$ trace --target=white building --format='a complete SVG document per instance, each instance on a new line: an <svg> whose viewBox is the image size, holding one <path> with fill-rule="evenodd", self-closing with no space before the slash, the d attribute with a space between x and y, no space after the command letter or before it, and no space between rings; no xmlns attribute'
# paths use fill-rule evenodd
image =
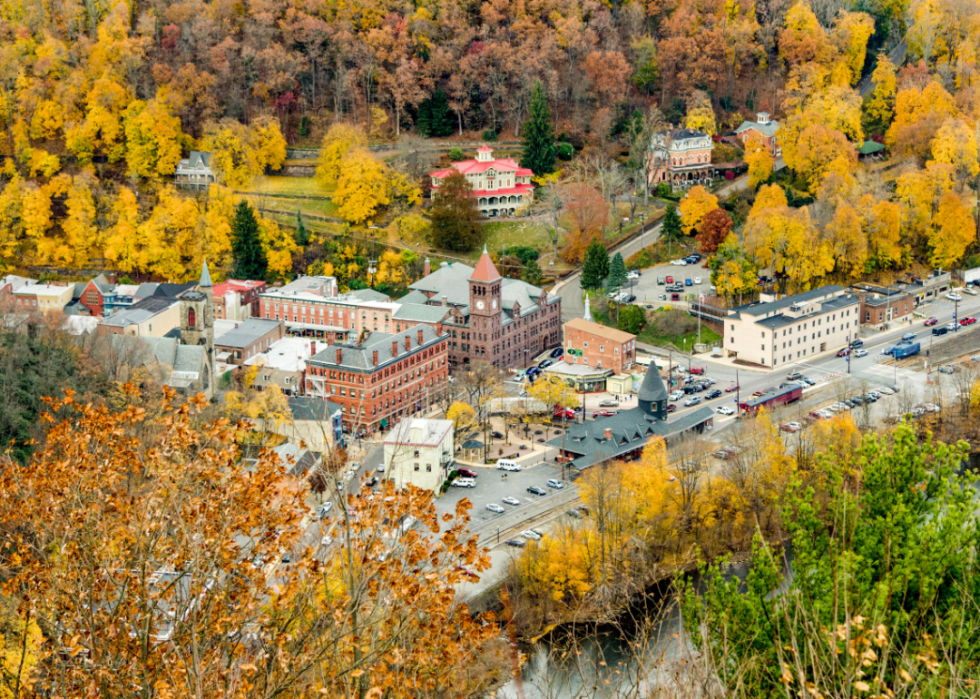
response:
<svg viewBox="0 0 980 699"><path fill-rule="evenodd" d="M409 483L419 488L436 492L445 481L451 468L454 450L454 437L453 422L449 420L407 418L400 421L392 430L384 441L384 455L385 475L399 490Z"/></svg>
<svg viewBox="0 0 980 699"><path fill-rule="evenodd" d="M723 345L726 356L767 367L774 367L793 362L802 361L824 352L840 350L858 337L860 298L840 285L827 285L817 289L776 300L764 296L762 301L738 307L724 319Z"/></svg>
<svg viewBox="0 0 980 699"><path fill-rule="evenodd" d="M266 350L245 360L243 365L247 367L256 366L260 367L253 382L253 389L264 390L267 386L275 385L285 394L289 396L300 395L303 390L306 365L311 356L328 348L329 345L325 342L296 337L286 337L279 340Z"/></svg>
<svg viewBox="0 0 980 699"><path fill-rule="evenodd" d="M492 149L484 145L477 149L477 159L453 163L452 168L431 173L433 195L437 194L441 180L456 171L462 173L473 188L472 196L478 200L478 206L482 214L489 217L512 215L529 206L533 198L534 186L530 180L534 173L529 169L523 168L512 159L497 159L492 156Z"/></svg>

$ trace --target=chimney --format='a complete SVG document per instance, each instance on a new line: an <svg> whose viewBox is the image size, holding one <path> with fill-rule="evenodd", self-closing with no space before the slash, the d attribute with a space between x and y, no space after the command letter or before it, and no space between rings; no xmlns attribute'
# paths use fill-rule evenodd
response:
<svg viewBox="0 0 980 699"><path fill-rule="evenodd" d="M393 357L397 357L398 355L398 344L396 340L392 340L392 353Z"/></svg>
<svg viewBox="0 0 980 699"><path fill-rule="evenodd" d="M417 333L418 343L419 347L423 345L423 332L420 328Z"/></svg>
<svg viewBox="0 0 980 699"><path fill-rule="evenodd" d="M310 350L311 354L310 355L311 357L315 355L316 353L316 342L315 340L311 340L310 345Z"/></svg>
<svg viewBox="0 0 980 699"><path fill-rule="evenodd" d="M378 364L378 350L374 350L373 353L373 366L377 366Z"/></svg>
<svg viewBox="0 0 980 699"><path fill-rule="evenodd" d="M437 336L441 337L443 333L443 326L441 322L436 323L436 330Z"/></svg>
<svg viewBox="0 0 980 699"><path fill-rule="evenodd" d="M604 436L605 440L611 440L612 438L612 432L611 428L605 428L604 431Z"/></svg>
<svg viewBox="0 0 980 699"><path fill-rule="evenodd" d="M404 340L405 348L406 352L410 351L410 338L409 336L405 336Z"/></svg>
<svg viewBox="0 0 980 699"><path fill-rule="evenodd" d="M337 347L336 352L336 362L339 366L342 362L342 349Z"/></svg>
<svg viewBox="0 0 980 699"><path fill-rule="evenodd" d="M447 306L448 304L447 296L442 294L441 299L441 305L443 306Z"/></svg>
<svg viewBox="0 0 980 699"><path fill-rule="evenodd" d="M427 276L431 273L430 262L429 258L425 258L424 263L424 275Z"/></svg>
<svg viewBox="0 0 980 699"><path fill-rule="evenodd" d="M109 283L115 285L116 283L116 276L115 272L111 272L108 279Z"/></svg>

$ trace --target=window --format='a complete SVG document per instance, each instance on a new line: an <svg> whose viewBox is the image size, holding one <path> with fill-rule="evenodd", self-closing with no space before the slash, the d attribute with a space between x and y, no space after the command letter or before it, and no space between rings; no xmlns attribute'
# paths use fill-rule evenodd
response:
<svg viewBox="0 0 980 699"><path fill-rule="evenodd" d="M600 345L600 353L604 352L604 346Z"/></svg>
<svg viewBox="0 0 980 699"><path fill-rule="evenodd" d="M420 471L420 467L419 463L415 463L414 466L414 471L416 472Z"/></svg>
<svg viewBox="0 0 980 699"><path fill-rule="evenodd" d="M432 469L432 465L430 464L426 464L426 472L430 472L431 474Z"/></svg>
<svg viewBox="0 0 980 699"><path fill-rule="evenodd" d="M289 385L291 381L291 377L286 377L285 380L285 384L288 385Z"/></svg>
<svg viewBox="0 0 980 699"><path fill-rule="evenodd" d="M414 457L417 458L419 457L419 450L415 450L414 453Z"/></svg>

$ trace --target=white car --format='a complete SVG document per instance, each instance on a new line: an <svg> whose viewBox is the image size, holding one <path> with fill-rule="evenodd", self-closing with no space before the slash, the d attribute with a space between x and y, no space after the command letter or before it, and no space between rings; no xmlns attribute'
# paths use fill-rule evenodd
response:
<svg viewBox="0 0 980 699"><path fill-rule="evenodd" d="M669 396L669 400L674 401L678 400L685 395L683 391L678 390L673 392Z"/></svg>
<svg viewBox="0 0 980 699"><path fill-rule="evenodd" d="M526 539L530 540L539 541L542 539L541 535L531 530L525 530L520 533L519 536Z"/></svg>
<svg viewBox="0 0 980 699"><path fill-rule="evenodd" d="M670 262L670 265L675 266L686 266L686 261L682 260L674 260Z"/></svg>
<svg viewBox="0 0 980 699"><path fill-rule="evenodd" d="M497 470L503 470L507 471L516 472L521 471L521 466L518 464L510 462L506 463L498 462Z"/></svg>
<svg viewBox="0 0 980 699"><path fill-rule="evenodd" d="M502 502L509 505L516 506L520 505L520 501L516 498L511 496L507 496L502 498Z"/></svg>
<svg viewBox="0 0 980 699"><path fill-rule="evenodd" d="M733 415L735 411L731 408L726 406L722 406L715 409L717 413L723 415Z"/></svg>
<svg viewBox="0 0 980 699"><path fill-rule="evenodd" d="M833 413L829 410L825 409L821 409L823 410L818 410L817 413L818 414L825 418L829 418L833 417Z"/></svg>
<svg viewBox="0 0 980 699"><path fill-rule="evenodd" d="M703 282L702 281L701 277L695 277L694 280L693 279L695 285L699 285Z"/></svg>
<svg viewBox="0 0 980 699"><path fill-rule="evenodd" d="M948 331L953 332L957 332L960 328L960 324L955 321L951 321L953 322L948 323L946 327Z"/></svg>
<svg viewBox="0 0 980 699"><path fill-rule="evenodd" d="M486 510L499 514L506 512L504 507L495 503L491 503L486 506Z"/></svg>
<svg viewBox="0 0 980 699"><path fill-rule="evenodd" d="M947 293L946 298L952 301L962 301L962 297L960 294L952 293Z"/></svg>
<svg viewBox="0 0 980 699"><path fill-rule="evenodd" d="M451 485L455 487L463 487L476 488L476 480L472 478L457 478L452 481Z"/></svg>
<svg viewBox="0 0 980 699"><path fill-rule="evenodd" d="M868 354L867 350L862 349L858 349L854 351L854 357L859 357L857 358L863 357L868 355Z"/></svg>
<svg viewBox="0 0 980 699"><path fill-rule="evenodd" d="M627 279L630 280L636 280L640 279L641 275L639 272L634 270L635 271L630 271L627 275Z"/></svg>

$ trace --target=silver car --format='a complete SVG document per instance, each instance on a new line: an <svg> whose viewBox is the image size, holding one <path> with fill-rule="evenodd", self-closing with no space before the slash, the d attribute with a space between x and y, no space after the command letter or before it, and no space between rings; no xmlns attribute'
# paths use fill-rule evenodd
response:
<svg viewBox="0 0 980 699"><path fill-rule="evenodd" d="M486 510L499 514L505 512L505 508L495 503L491 503L486 506Z"/></svg>

